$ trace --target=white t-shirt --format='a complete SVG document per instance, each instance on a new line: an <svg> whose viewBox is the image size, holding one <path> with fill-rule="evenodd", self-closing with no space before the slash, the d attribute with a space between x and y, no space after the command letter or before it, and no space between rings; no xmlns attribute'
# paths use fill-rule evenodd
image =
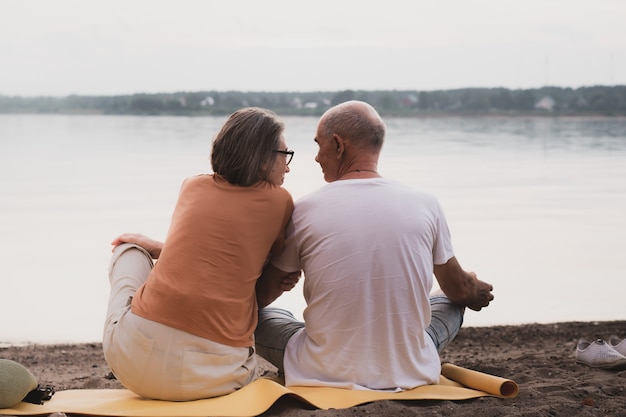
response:
<svg viewBox="0 0 626 417"><path fill-rule="evenodd" d="M294 335L287 345L284 360L286 385L319 385L353 389L402 390L439 382L440 360L433 342L425 332L431 318L429 296L433 282L433 264L445 264L453 255L450 234L444 215L436 198L430 194L418 191L393 180L379 178L336 181L297 201L291 222L288 227L286 249L280 257L271 262L283 271L304 270L304 295L307 305L304 311L305 328Z"/></svg>

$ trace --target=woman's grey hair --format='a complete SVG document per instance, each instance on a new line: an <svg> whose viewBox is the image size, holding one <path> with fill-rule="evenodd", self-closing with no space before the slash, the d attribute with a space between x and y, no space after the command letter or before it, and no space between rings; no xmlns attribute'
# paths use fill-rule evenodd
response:
<svg viewBox="0 0 626 417"><path fill-rule="evenodd" d="M328 138L335 134L349 139L355 144L362 147L376 150L380 150L383 145L387 127L373 107L366 103L357 102L364 105L368 108L371 114L367 114L349 103L345 103L330 110L324 115L323 124L324 133Z"/></svg>
<svg viewBox="0 0 626 417"><path fill-rule="evenodd" d="M229 183L242 186L248 186L267 179L277 155L276 151L280 145L280 139L285 127L281 119L272 111L255 107L239 109L231 115L214 138L211 159L213 171L226 179Z"/></svg>

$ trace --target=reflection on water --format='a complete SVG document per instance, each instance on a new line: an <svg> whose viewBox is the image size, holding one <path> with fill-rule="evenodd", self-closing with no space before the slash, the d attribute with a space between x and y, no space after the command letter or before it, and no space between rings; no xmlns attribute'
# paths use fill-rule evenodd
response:
<svg viewBox="0 0 626 417"><path fill-rule="evenodd" d="M481 146L508 147L512 148L521 147L530 148L538 146L544 149L576 150L595 149L617 151L626 149L626 118L579 117L561 118L535 117L452 117L409 119L395 119L387 122L391 140L395 133L406 142L421 141L432 142L433 138L451 142L461 142L466 145Z"/></svg>
<svg viewBox="0 0 626 417"><path fill-rule="evenodd" d="M387 119L388 138L379 167L382 174L434 192L440 198L451 227L456 253L463 266L495 285L496 302L481 313L467 312L466 325L511 323L625 319L622 297L626 289L623 235L626 229L626 118L559 118L453 117L449 118ZM138 231L163 239L182 178L209 170L210 141L225 118L0 115L0 261L3 266L0 341L99 341L108 291L107 272L111 238L123 231ZM284 184L296 198L324 184L319 167L314 160L317 149L313 139L317 119L287 116L286 144L297 152ZM303 307L299 286L276 302L301 314Z"/></svg>

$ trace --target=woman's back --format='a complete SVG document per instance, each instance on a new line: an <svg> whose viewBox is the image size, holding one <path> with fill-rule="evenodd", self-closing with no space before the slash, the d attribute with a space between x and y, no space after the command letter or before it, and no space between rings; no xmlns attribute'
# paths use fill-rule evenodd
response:
<svg viewBox="0 0 626 417"><path fill-rule="evenodd" d="M183 183L166 242L159 259L144 286L140 288L133 300L132 312L146 318L226 345L243 347L254 346L253 333L256 324L256 309L255 284L274 242L285 226L293 209L292 197L283 188L264 182L248 187L232 185L217 175L201 175L189 178Z"/></svg>

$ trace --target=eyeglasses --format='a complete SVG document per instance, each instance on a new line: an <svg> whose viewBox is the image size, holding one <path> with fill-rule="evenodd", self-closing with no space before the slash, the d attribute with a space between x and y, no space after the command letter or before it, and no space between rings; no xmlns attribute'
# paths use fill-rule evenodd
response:
<svg viewBox="0 0 626 417"><path fill-rule="evenodd" d="M295 152L292 150L274 150L274 152L279 153L286 155L286 165L289 165L291 161L293 158Z"/></svg>

